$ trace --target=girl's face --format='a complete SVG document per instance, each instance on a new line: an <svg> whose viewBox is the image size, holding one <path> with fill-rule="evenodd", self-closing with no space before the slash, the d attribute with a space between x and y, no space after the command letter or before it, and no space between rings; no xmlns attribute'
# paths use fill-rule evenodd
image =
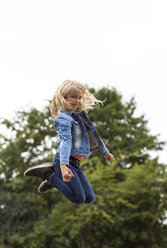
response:
<svg viewBox="0 0 167 248"><path fill-rule="evenodd" d="M83 94L82 90L73 87L73 89L72 87L69 91L66 99L69 103L74 111L77 110L81 103L81 99L83 98Z"/></svg>

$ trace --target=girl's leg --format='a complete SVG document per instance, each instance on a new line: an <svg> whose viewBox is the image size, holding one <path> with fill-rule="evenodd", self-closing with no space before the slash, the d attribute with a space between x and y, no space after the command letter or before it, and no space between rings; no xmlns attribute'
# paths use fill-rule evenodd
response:
<svg viewBox="0 0 167 248"><path fill-rule="evenodd" d="M86 199L86 197L85 192L83 188L79 177L77 171L78 169L71 165L69 167L72 171L74 175L70 182L64 182L62 179L62 177L59 163L57 163L56 168L57 166L56 173L51 174L48 181L52 186L57 188L61 193L69 199L72 203L77 204L85 203Z"/></svg>
<svg viewBox="0 0 167 248"><path fill-rule="evenodd" d="M84 174L82 170L80 169L82 168L78 168L78 169L77 173L83 188L85 193L86 197L85 203L91 204L92 203L95 201L95 195L91 185L90 184L87 178Z"/></svg>

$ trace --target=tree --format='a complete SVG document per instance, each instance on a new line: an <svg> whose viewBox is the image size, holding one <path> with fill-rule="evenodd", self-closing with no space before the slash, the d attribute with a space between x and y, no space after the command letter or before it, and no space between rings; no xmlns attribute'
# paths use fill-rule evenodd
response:
<svg viewBox="0 0 167 248"><path fill-rule="evenodd" d="M163 149L164 142L160 142L157 136L150 135L144 116L135 117L136 104L133 98L127 103L122 103L122 96L114 89L103 88L97 91L91 89L97 98L102 100L106 99L102 108L93 110L89 115L110 151L114 153L117 161L111 166L107 165L104 159L96 153L92 153L90 157L84 160L81 165L94 188L96 195L96 200L94 204L77 206L72 204L55 189L45 194L38 194L37 188L40 181L35 178L24 178L23 173L27 167L48 161L52 161L55 153L57 138L57 134L54 128L54 123L51 118L48 105L41 112L34 108L24 111L18 111L14 120L3 120L1 124L6 126L11 133L10 137L0 134L0 184L1 188L0 201L0 243L2 247L8 245L14 248L41 248L45 247L52 248L70 247L103 248L112 247L116 248L165 247L167 243L165 234L166 228L164 224L166 204L167 189L166 166L158 163L158 159L150 160L149 151Z"/></svg>
<svg viewBox="0 0 167 248"><path fill-rule="evenodd" d="M163 148L164 142L160 142L158 139L158 135L150 135L149 130L147 126L148 122L143 115L137 117L135 116L136 104L134 98L131 98L129 102L123 103L122 99L122 95L117 92L116 89L108 90L107 88L103 88L95 92L95 89L90 89L97 99L104 100L103 107L97 108L90 113L90 117L93 121L99 133L102 137L110 151L113 151L116 157L123 158L120 162L120 167L130 167L136 164L142 164L150 158L149 152L153 150L154 151L162 150Z"/></svg>
<svg viewBox="0 0 167 248"><path fill-rule="evenodd" d="M48 118L49 111L47 107L41 112L34 108L26 112L27 111L18 112L14 121L4 120L3 123L13 135L9 138L5 137L1 134L0 169L1 178L0 181L1 187L0 202L1 226L0 237L2 234L5 243L15 245L17 248L22 247L25 242L25 235L32 226L33 223L50 210L55 202L55 198L50 195L43 197L44 196L39 197L37 193L37 187L36 180L23 177L23 173L30 164L42 163L52 159L55 142L55 133L54 129L50 128L51 124L51 118ZM49 126L50 131L47 130Z"/></svg>

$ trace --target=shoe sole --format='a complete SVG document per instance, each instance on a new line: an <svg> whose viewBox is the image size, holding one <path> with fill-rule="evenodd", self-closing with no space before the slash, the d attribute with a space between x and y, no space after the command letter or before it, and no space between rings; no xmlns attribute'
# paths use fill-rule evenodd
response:
<svg viewBox="0 0 167 248"><path fill-rule="evenodd" d="M38 190L39 193L46 193L46 191L49 191L47 190L54 188L52 187L53 188L48 188L48 189L44 191L40 191L41 185L42 187L43 183L44 185L47 180L44 181L39 185Z"/></svg>
<svg viewBox="0 0 167 248"><path fill-rule="evenodd" d="M28 172L34 169L46 167L53 167L53 164L51 163L44 163L44 164L30 167L24 172L24 176L30 176L25 174L29 173Z"/></svg>
<svg viewBox="0 0 167 248"><path fill-rule="evenodd" d="M40 193L44 193L46 191L40 191L40 187L48 180L43 181L39 186L38 189L39 194Z"/></svg>

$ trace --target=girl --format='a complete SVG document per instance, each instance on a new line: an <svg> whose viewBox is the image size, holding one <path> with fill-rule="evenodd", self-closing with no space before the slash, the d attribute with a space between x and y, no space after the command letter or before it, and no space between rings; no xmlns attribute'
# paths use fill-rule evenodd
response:
<svg viewBox="0 0 167 248"><path fill-rule="evenodd" d="M43 192L51 188L55 187L74 204L91 203L95 200L95 194L88 180L80 168L80 161L89 156L90 152L96 150L111 163L114 159L114 157L107 149L87 115L86 111L93 108L98 103L102 103L101 101L96 99L86 88L83 84L75 81L66 80L57 90L50 105L51 114L55 122L55 127L58 132L59 137L58 148L52 163L47 163L31 167L26 170L24 174L26 176L33 176L41 178L43 181L38 189L39 192Z"/></svg>

